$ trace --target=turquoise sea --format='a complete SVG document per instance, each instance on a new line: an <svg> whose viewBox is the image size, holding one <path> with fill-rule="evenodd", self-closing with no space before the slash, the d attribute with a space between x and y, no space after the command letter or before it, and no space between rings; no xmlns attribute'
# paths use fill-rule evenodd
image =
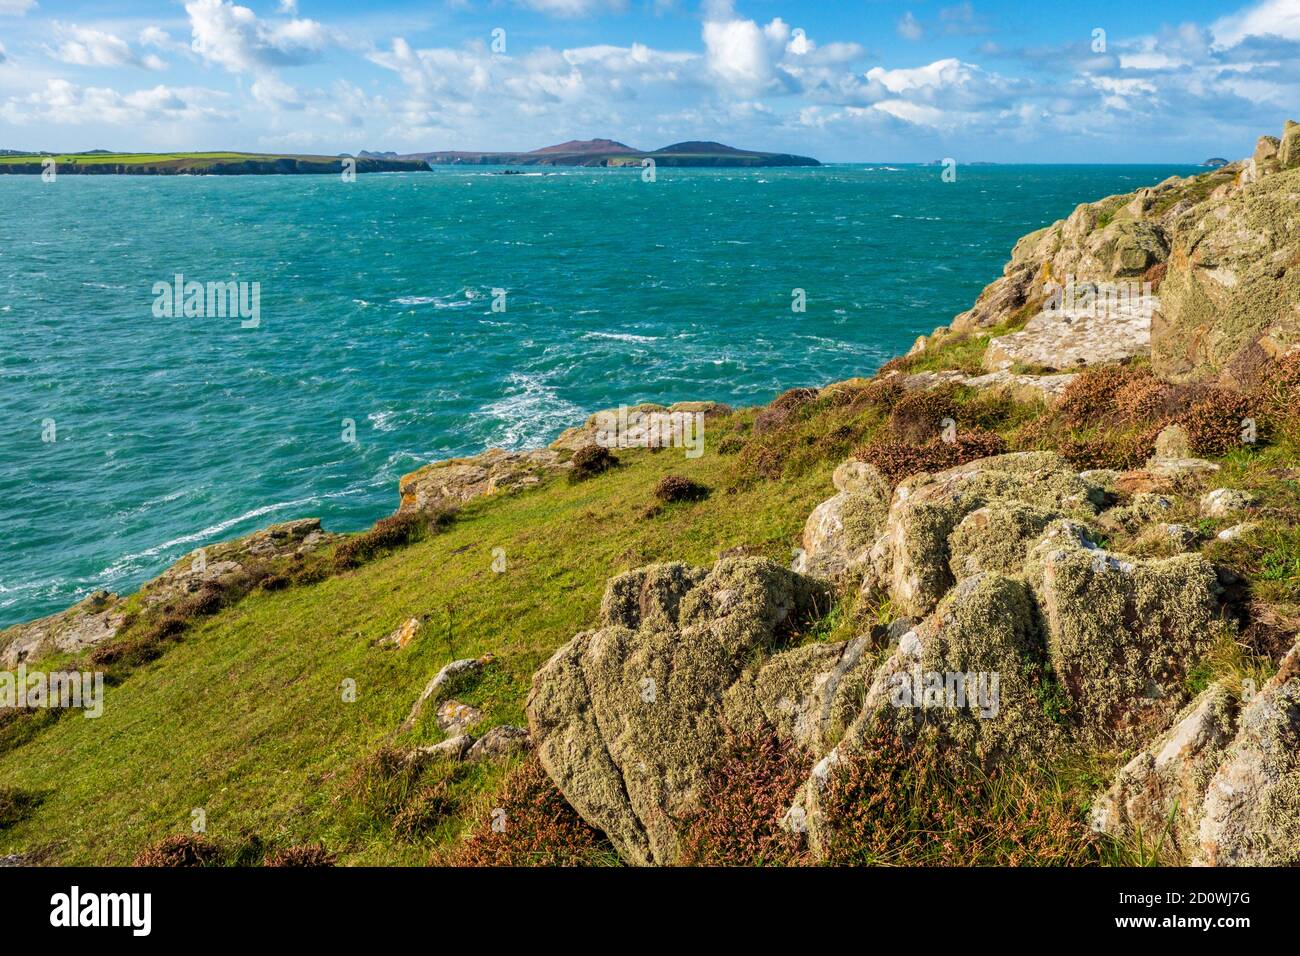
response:
<svg viewBox="0 0 1300 956"><path fill-rule="evenodd" d="M332 530L358 530L396 508L398 476L426 462L496 447L540 446L594 410L624 403L711 398L739 405L763 403L783 389L868 373L965 307L999 272L1018 236L1068 214L1078 203L1201 170L1188 166L965 166L946 184L938 167L857 165L785 170L662 170L651 184L634 171L568 170L504 177L482 167L357 177L194 177L0 176L0 627L61 609L96 587L127 592L191 549L290 518L319 515ZM153 286L180 273L188 280L259 282L261 325L246 330L237 318L155 317ZM795 288L806 290L807 312L790 311ZM356 421L356 443L343 442L343 419ZM505 289L505 311L493 311L493 289Z"/></svg>

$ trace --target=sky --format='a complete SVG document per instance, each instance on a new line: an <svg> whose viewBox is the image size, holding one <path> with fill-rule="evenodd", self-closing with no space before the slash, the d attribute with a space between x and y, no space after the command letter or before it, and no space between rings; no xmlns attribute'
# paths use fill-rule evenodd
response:
<svg viewBox="0 0 1300 956"><path fill-rule="evenodd" d="M1280 134L1284 118L1300 119L1300 0L1087 0L917 0L371 0L0 0L0 148L32 150L235 150L337 154L361 151L526 150L572 139L611 138L645 150L689 139L716 140L744 148L801 153L829 162L920 162L950 157L966 162L1198 162L1212 156L1243 157L1262 133Z"/></svg>

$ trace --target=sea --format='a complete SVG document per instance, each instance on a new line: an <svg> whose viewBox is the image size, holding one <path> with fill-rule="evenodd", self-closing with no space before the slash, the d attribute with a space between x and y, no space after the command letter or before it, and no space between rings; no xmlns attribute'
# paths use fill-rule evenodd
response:
<svg viewBox="0 0 1300 956"><path fill-rule="evenodd" d="M964 309L999 274L1017 238L1067 215L1080 203L1204 170L1194 166L960 166L948 182L943 167L880 163L784 169L657 169L652 182L640 170L532 169L520 176L485 167L440 167L427 172L332 176L0 176L0 627L61 610L97 588L127 593L195 548L289 519L318 515L330 530L360 530L396 508L398 477L428 462L496 447L537 448L596 410L644 401L715 400L741 406L765 403L784 390L867 374ZM188 283L214 284L243 296L186 296Z"/></svg>

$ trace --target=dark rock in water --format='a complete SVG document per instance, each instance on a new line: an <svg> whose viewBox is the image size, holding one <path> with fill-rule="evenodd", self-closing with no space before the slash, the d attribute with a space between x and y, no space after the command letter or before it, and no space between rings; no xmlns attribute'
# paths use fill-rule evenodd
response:
<svg viewBox="0 0 1300 956"><path fill-rule="evenodd" d="M1229 160L1218 157L1206 159L1201 165L1204 166L1214 168L1218 168L1229 164Z"/></svg>

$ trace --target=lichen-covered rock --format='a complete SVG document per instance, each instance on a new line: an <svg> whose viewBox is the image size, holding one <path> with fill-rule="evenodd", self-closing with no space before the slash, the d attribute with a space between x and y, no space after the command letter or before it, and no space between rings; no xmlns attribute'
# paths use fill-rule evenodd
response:
<svg viewBox="0 0 1300 956"><path fill-rule="evenodd" d="M0 665L9 670L24 662L36 660L47 654L59 652L75 652L98 644L115 636L126 618L123 603L116 595L103 591L97 591L65 611L29 623L21 624L0 632Z"/></svg>
<svg viewBox="0 0 1300 956"><path fill-rule="evenodd" d="M683 401L667 406L654 403L642 403L621 409L602 410L589 416L583 424L567 429L548 446L553 451L576 451L593 443L608 447L645 447L642 434L636 429L654 430L676 441L683 423L682 416L704 415L705 419L732 414L731 407L721 403L709 401Z"/></svg>
<svg viewBox="0 0 1300 956"><path fill-rule="evenodd" d="M1161 730L1187 700L1183 682L1189 668L1213 639L1210 624L1217 619L1219 586L1214 568L1199 555L1183 555L1162 559L1130 559L1098 550L1063 547L1046 556L1037 590L1048 632L1048 646L1052 667L1068 697L1081 731L1099 740L1139 740L1143 731Z"/></svg>
<svg viewBox="0 0 1300 956"><path fill-rule="evenodd" d="M485 663L485 658L463 659L451 662L441 668L428 682L411 708L406 719L398 730L402 733L413 728L424 708L430 701L437 703L446 695L451 693L467 678L481 671Z"/></svg>
<svg viewBox="0 0 1300 956"><path fill-rule="evenodd" d="M649 568L615 580L602 603L602 627L579 635L555 653L535 676L527 707L531 734L543 766L569 802L586 821L606 834L624 859L636 864L671 863L678 853L677 821L691 806L711 760L725 741L727 692L756 661L777 651L787 631L818 608L826 610L826 592L813 580L756 557L721 560L705 575ZM791 686L806 686L828 662L810 654L808 681L790 679ZM764 696L780 706L780 694Z"/></svg>
<svg viewBox="0 0 1300 956"><path fill-rule="evenodd" d="M471 744L464 757L470 761L497 760L513 756L528 750L531 745L529 734L525 728L508 725L502 725L492 728Z"/></svg>
<svg viewBox="0 0 1300 956"><path fill-rule="evenodd" d="M784 820L786 828L805 835L814 857L820 854L835 821L827 817L822 799L827 781L841 761L860 753L883 730L911 743L922 743L933 753L990 764L1001 759L1039 759L1061 745L1063 731L1047 713L1046 702L1051 699L1050 676L1045 666L1046 652L1030 590L1024 581L994 574L977 574L955 587L935 613L905 635L867 683L858 714L835 745L815 765Z"/></svg>
<svg viewBox="0 0 1300 956"><path fill-rule="evenodd" d="M1197 846L1205 790L1236 731L1237 699L1226 687L1217 684L1201 694L1180 716L1172 728L1152 742L1120 770L1111 788L1094 802L1091 813L1093 828L1120 839L1141 836L1146 844L1165 846L1176 859L1186 857Z"/></svg>
<svg viewBox="0 0 1300 956"><path fill-rule="evenodd" d="M1020 330L992 339L984 355L984 367L992 371L1009 368L1016 364L1072 369L1121 361L1150 353L1152 310L1158 306L1153 297L1152 304L1125 305L1108 310L1086 309L1059 309L1045 310L1034 317ZM1147 261L1148 254L1134 254L1135 260Z"/></svg>
<svg viewBox="0 0 1300 956"><path fill-rule="evenodd" d="M1236 489L1216 488L1205 494L1200 500L1200 510L1205 517L1220 518L1254 507L1258 502L1258 497L1252 493Z"/></svg>
<svg viewBox="0 0 1300 956"><path fill-rule="evenodd" d="M930 612L954 581L950 537L967 514L995 502L1016 502L1057 515L1093 516L1104 493L1100 487L1081 478L1063 459L1053 453L1027 452L992 457L932 475L920 475L906 481L896 489L883 534L873 548L872 561L880 586L887 591L898 613L919 618Z"/></svg>
<svg viewBox="0 0 1300 956"><path fill-rule="evenodd" d="M838 466L832 479L839 493L818 506L810 515L803 530L802 553L794 570L841 583L860 572L883 527L890 503L891 491L888 481L870 464L850 460Z"/></svg>
<svg viewBox="0 0 1300 956"><path fill-rule="evenodd" d="M1291 169L1300 166L1300 125L1293 121L1289 120L1285 122L1284 131L1277 150L1277 157L1281 166L1286 169Z"/></svg>
<svg viewBox="0 0 1300 956"><path fill-rule="evenodd" d="M1300 647L1285 658L1278 672L1241 710L1237 733L1207 787L1198 834L1198 846L1193 862L1204 865L1294 866L1300 863Z"/></svg>
<svg viewBox="0 0 1300 956"><path fill-rule="evenodd" d="M1300 127L1289 121L1280 140L1264 136L1251 158L1195 177L1170 177L1156 186L1078 206L1069 217L1021 238L998 279L985 288L972 308L952 319L951 332L970 333L1005 323L1024 327L993 339L985 355L986 369L1005 369L1018 362L1062 369L1150 353L1155 370L1164 378L1180 381L1218 380L1224 385L1249 389L1266 379L1270 362L1300 343L1300 271L1294 267L1300 246ZM1055 308L1050 288L1102 286L1139 293L1146 281L1157 295L1137 309L1069 310Z"/></svg>
<svg viewBox="0 0 1300 956"><path fill-rule="evenodd" d="M476 456L434 462L404 476L399 481L400 504L399 512L435 512L456 507L477 498L501 492L516 490L538 484L547 474L567 470L568 464L555 449L516 451L490 449Z"/></svg>

